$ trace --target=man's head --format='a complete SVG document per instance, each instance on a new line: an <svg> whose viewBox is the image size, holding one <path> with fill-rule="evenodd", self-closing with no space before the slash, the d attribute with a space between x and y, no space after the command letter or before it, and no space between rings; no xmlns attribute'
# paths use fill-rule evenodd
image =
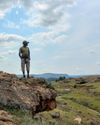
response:
<svg viewBox="0 0 100 125"><path fill-rule="evenodd" d="M23 46L27 46L29 42L25 41L23 41Z"/></svg>

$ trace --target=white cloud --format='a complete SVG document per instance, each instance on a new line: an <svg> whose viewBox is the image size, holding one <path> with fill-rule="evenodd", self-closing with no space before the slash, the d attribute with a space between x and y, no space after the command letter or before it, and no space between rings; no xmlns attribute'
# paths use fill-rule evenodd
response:
<svg viewBox="0 0 100 125"><path fill-rule="evenodd" d="M24 24L26 24L30 27L41 27L46 29L46 32L42 32L41 34L41 32L36 34L31 37L32 39L40 42L41 41L42 41L44 45L44 43L53 42L59 41L60 43L60 39L62 40L61 36L62 38L63 37L63 42L65 38L65 42L66 40L66 36L67 38L66 34L70 27L70 22L69 24L70 16L70 15L67 10L67 6L70 5L75 5L73 4L77 1L75 0L50 0L46 1L46 0L41 1L39 0L34 2L34 8L36 13L34 15L34 11L32 14L32 10L29 16L29 19L24 21ZM62 33L65 33L65 36L63 36L62 35Z"/></svg>
<svg viewBox="0 0 100 125"><path fill-rule="evenodd" d="M69 22L70 16L67 10L67 7L70 5L75 5L73 4L77 1L75 0L41 0L36 1L38 0L21 0L15 1L13 2L9 0L6 3L6 0L0 0L1 4L0 3L1 8L0 9L0 13L2 17L6 14L6 12L12 8L17 6L24 7L26 11L29 15L28 16L28 20L23 21L25 26L27 24L29 26L34 28L35 27L41 27L45 28L47 32L39 33L32 36L31 37L31 38L36 40L37 42L39 37L39 41L43 41L43 45L45 40L45 43L47 43L51 41L53 42L60 41L61 37L62 37L61 35L62 33L66 33L69 29L70 28L70 24ZM3 41L14 41L15 39L19 39L18 37L16 38L16 36L7 36L6 34L6 38L3 34L2 36L0 34L0 42ZM10 22L8 21L5 26L8 28L17 29L19 29L19 25L15 24L14 22ZM3 35L4 37L2 41L2 39ZM63 40L64 42L64 37ZM34 37L36 38L33 38Z"/></svg>
<svg viewBox="0 0 100 125"><path fill-rule="evenodd" d="M44 3L42 3L42 4L37 1L34 3L34 5L35 9L42 10L42 11L47 9L48 8L48 4Z"/></svg>
<svg viewBox="0 0 100 125"><path fill-rule="evenodd" d="M29 10L29 8L32 8L33 1L31 0L0 0L0 19L4 18L6 14L7 13L13 8L17 6L18 5L20 9L21 5ZM27 10L26 9L26 11L27 11Z"/></svg>
<svg viewBox="0 0 100 125"><path fill-rule="evenodd" d="M3 57L9 55L15 54L16 52L16 50L8 50L5 52L1 52L1 56Z"/></svg>
<svg viewBox="0 0 100 125"><path fill-rule="evenodd" d="M9 34L1 33L0 36L0 60L4 61L2 60L9 59L7 58L11 55L14 55L19 52L17 52L18 50L17 45L19 47L20 42L23 42L21 41L25 39L21 36L13 34Z"/></svg>
<svg viewBox="0 0 100 125"><path fill-rule="evenodd" d="M1 55L0 56L0 61L5 60L5 56Z"/></svg>
<svg viewBox="0 0 100 125"><path fill-rule="evenodd" d="M0 18L2 19L4 16L5 14L6 13L0 10Z"/></svg>
<svg viewBox="0 0 100 125"><path fill-rule="evenodd" d="M50 31L52 32L49 31L47 32L42 32L34 34L28 38L28 40L39 46L41 45L43 47L47 46L49 44L53 44L51 43L55 44L60 43L58 44L65 42L67 42L68 36L65 34L61 34L54 31Z"/></svg>
<svg viewBox="0 0 100 125"><path fill-rule="evenodd" d="M35 17L33 16L32 18L32 14L31 12L31 17L28 21L28 24L31 26L35 26L37 25L46 27L50 27L56 25L60 23L63 25L65 24L65 27L68 22L68 15L69 15L66 9L69 4L72 4L70 5L75 4L73 3L77 0L56 0L58 1L54 0L50 0L46 1L45 0L43 1L38 1L34 2L34 7L37 11L37 13ZM65 20L63 23L64 18Z"/></svg>
<svg viewBox="0 0 100 125"><path fill-rule="evenodd" d="M0 44L5 44L6 41L6 43L11 42L16 42L24 40L24 37L23 37L19 35L13 34L9 34L1 33L0 36Z"/></svg>
<svg viewBox="0 0 100 125"><path fill-rule="evenodd" d="M56 39L59 35L59 34L55 32L49 32L51 31L47 32L43 32L34 34L28 38L29 40L30 41L34 43L32 44L35 44L39 46L45 47L47 44L56 43Z"/></svg>
<svg viewBox="0 0 100 125"><path fill-rule="evenodd" d="M68 37L68 36L63 34L63 35L58 36L55 40L56 43L62 43L67 41Z"/></svg>
<svg viewBox="0 0 100 125"><path fill-rule="evenodd" d="M30 16L31 18L33 14L34 16L34 10L36 10L38 14L35 15L37 15L36 19L32 21L31 19L31 22L33 24L35 24L37 21L37 25L48 26L54 25L61 20L62 16L66 14L67 13L66 8L68 5L72 5L77 1L75 0L42 0L44 1L38 0L39 1L33 0L35 1L31 0L20 0L16 1L6 0L8 1L4 0L0 0L0 16L3 17L4 17L4 16L8 11L9 10L12 8L16 7L17 6L21 7L23 6L26 10L26 12L31 12ZM31 25L30 23L29 25Z"/></svg>
<svg viewBox="0 0 100 125"><path fill-rule="evenodd" d="M23 6L29 10L25 10L28 11L33 8L33 2L35 1L31 0L19 0L18 3L18 4Z"/></svg>
<svg viewBox="0 0 100 125"><path fill-rule="evenodd" d="M5 51L0 52L0 60L4 61L3 60L5 61L5 59L8 59L9 55L14 55L18 52L15 50L10 50L8 49Z"/></svg>
<svg viewBox="0 0 100 125"><path fill-rule="evenodd" d="M40 11L41 18L40 23L41 25L46 26L51 26L56 24L60 22L62 23L61 19L62 19L63 16L67 14L66 8L69 3L69 1L65 0L60 1L62 0L55 1L57 0L52 1L54 0L50 0L47 2L46 3L48 6L47 10L46 8L45 11Z"/></svg>
<svg viewBox="0 0 100 125"><path fill-rule="evenodd" d="M14 1L8 0L0 0L0 18L3 18L8 11L13 7L14 3Z"/></svg>
<svg viewBox="0 0 100 125"><path fill-rule="evenodd" d="M9 50L8 53L10 55L17 53L16 52L16 50Z"/></svg>

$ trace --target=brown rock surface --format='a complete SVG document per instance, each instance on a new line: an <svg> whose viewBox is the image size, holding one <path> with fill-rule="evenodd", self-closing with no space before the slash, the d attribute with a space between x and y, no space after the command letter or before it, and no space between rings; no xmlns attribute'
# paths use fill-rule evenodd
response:
<svg viewBox="0 0 100 125"><path fill-rule="evenodd" d="M91 125L100 125L100 121L93 120L92 122L91 120Z"/></svg>
<svg viewBox="0 0 100 125"><path fill-rule="evenodd" d="M49 88L45 80L41 79L30 78L28 79L18 78L16 75L12 74L11 74L0 72L0 105L11 107L18 108L22 109L31 110L33 114L41 111L54 109L56 107L56 103L55 99L57 95L55 90L51 88Z"/></svg>
<svg viewBox="0 0 100 125"><path fill-rule="evenodd" d="M13 123L12 116L7 113L6 111L0 110L0 125L13 125Z"/></svg>

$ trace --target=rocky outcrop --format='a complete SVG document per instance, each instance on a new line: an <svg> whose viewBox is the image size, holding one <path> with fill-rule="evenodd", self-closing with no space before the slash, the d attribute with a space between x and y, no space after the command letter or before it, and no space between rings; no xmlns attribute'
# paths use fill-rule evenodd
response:
<svg viewBox="0 0 100 125"><path fill-rule="evenodd" d="M56 106L56 102L55 97L56 99L56 91L52 88L48 87L48 85L45 80L41 79L30 78L28 79L18 78L16 75L12 74L11 74L0 72L0 105L5 106L16 108L24 109L27 110L31 110L33 115L34 115L34 113L40 112L46 110L51 110L55 108Z"/></svg>
<svg viewBox="0 0 100 125"><path fill-rule="evenodd" d="M13 119L11 115L9 115L6 111L0 110L0 125L13 125L13 120L11 119Z"/></svg>

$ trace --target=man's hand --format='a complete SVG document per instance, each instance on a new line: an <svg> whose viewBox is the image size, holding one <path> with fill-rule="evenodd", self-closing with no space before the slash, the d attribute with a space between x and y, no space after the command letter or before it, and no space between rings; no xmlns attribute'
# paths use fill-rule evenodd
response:
<svg viewBox="0 0 100 125"><path fill-rule="evenodd" d="M20 59L22 59L22 56L23 55L19 54Z"/></svg>

